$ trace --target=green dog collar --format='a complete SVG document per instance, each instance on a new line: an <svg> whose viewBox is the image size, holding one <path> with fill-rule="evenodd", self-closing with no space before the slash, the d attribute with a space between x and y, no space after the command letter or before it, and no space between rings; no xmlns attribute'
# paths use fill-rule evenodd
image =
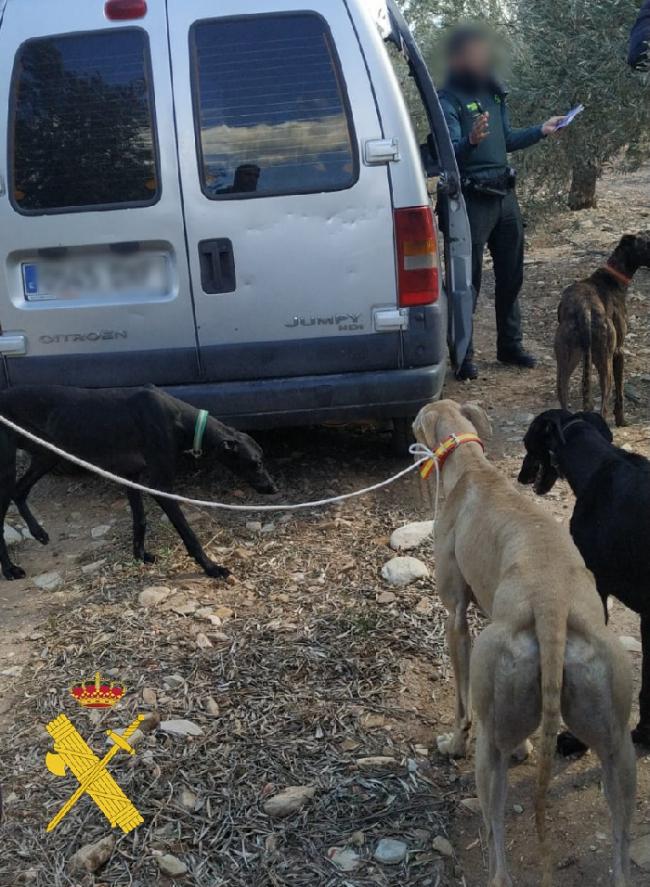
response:
<svg viewBox="0 0 650 887"><path fill-rule="evenodd" d="M204 410L200 410L198 413L195 424L195 428L192 452L193 456L198 459L203 455L202 445L209 415L208 411Z"/></svg>

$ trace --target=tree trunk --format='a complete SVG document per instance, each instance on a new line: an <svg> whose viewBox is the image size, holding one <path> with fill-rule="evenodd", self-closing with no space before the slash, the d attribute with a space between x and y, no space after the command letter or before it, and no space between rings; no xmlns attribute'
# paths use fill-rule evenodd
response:
<svg viewBox="0 0 650 887"><path fill-rule="evenodd" d="M588 163L578 163L573 167L571 188L568 200L568 205L571 210L582 210L596 207L597 203L597 183L599 176L599 171L595 165Z"/></svg>

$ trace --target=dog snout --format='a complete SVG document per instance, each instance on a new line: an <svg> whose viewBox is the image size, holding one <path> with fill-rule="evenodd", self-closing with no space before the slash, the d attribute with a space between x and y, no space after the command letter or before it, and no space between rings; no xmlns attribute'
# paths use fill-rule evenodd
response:
<svg viewBox="0 0 650 887"><path fill-rule="evenodd" d="M256 491L265 495L273 495L279 493L279 488L267 472L263 472L253 485Z"/></svg>
<svg viewBox="0 0 650 887"><path fill-rule="evenodd" d="M518 478L518 483L525 485L530 485L535 481L539 469L539 465L536 460L528 454L524 459Z"/></svg>

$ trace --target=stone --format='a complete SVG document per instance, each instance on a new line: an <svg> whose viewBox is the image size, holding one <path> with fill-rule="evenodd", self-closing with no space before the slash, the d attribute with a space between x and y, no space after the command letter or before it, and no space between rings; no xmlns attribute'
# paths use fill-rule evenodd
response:
<svg viewBox="0 0 650 887"><path fill-rule="evenodd" d="M423 543L433 535L434 521L422 521L410 523L394 531L390 538L390 546L393 550L400 551L409 551L419 547Z"/></svg>
<svg viewBox="0 0 650 887"><path fill-rule="evenodd" d="M298 811L314 797L315 793L315 787L304 786L290 786L267 800L263 806L264 812L268 815L274 818L283 818L291 815Z"/></svg>
<svg viewBox="0 0 650 887"><path fill-rule="evenodd" d="M111 529L111 525L105 524L107 525L101 525L91 528L91 537L94 539L98 539L106 536Z"/></svg>
<svg viewBox="0 0 650 887"><path fill-rule="evenodd" d="M194 811L198 798L198 796L191 790L187 788L182 788L180 799L181 805L190 811Z"/></svg>
<svg viewBox="0 0 650 887"><path fill-rule="evenodd" d="M207 713L214 717L219 716L220 714L220 708L218 704L213 697L208 697L206 701L206 709Z"/></svg>
<svg viewBox="0 0 650 887"><path fill-rule="evenodd" d="M82 574L87 575L91 575L98 572L101 568L106 562L105 558L82 566L81 569Z"/></svg>
<svg viewBox="0 0 650 887"><path fill-rule="evenodd" d="M408 849L407 845L402 841L389 838L384 838L379 841L375 850L374 855L375 860L386 865L396 865L402 862L406 857Z"/></svg>
<svg viewBox="0 0 650 887"><path fill-rule="evenodd" d="M434 838L432 846L435 851L446 857L453 857L453 848L449 840L444 837L439 835Z"/></svg>
<svg viewBox="0 0 650 887"><path fill-rule="evenodd" d="M630 852L632 860L641 870L650 872L650 832L649 834L639 837L632 841L630 848Z"/></svg>
<svg viewBox="0 0 650 887"><path fill-rule="evenodd" d="M347 872L351 872L357 869L361 862L361 858L354 850L347 848L342 848L332 847L328 852L328 858L339 871Z"/></svg>
<svg viewBox="0 0 650 887"><path fill-rule="evenodd" d="M175 689L180 688L185 686L185 680L181 674L175 673L165 677L165 683L168 688Z"/></svg>
<svg viewBox="0 0 650 887"><path fill-rule="evenodd" d="M213 645L207 636L203 632L199 632L196 636L196 643L199 649L208 649L213 647Z"/></svg>
<svg viewBox="0 0 650 887"><path fill-rule="evenodd" d="M394 757L386 756L370 756L357 759L356 763L359 769L369 770L372 769L388 769L396 767L398 763Z"/></svg>
<svg viewBox="0 0 650 887"><path fill-rule="evenodd" d="M428 578L430 574L428 569L424 563L416 558L412 557L396 557L387 562L382 569L382 576L387 583L394 587L405 587L420 579Z"/></svg>
<svg viewBox="0 0 650 887"><path fill-rule="evenodd" d="M200 726L186 719L177 719L173 720L163 721L160 724L160 729L165 732L175 735L184 736L199 736L203 735L203 731Z"/></svg>
<svg viewBox="0 0 650 887"><path fill-rule="evenodd" d="M186 595L182 593L175 594L165 602L165 609L170 609L178 615L185 616L195 613L198 608L196 601L192 600Z"/></svg>
<svg viewBox="0 0 650 887"><path fill-rule="evenodd" d="M148 608L156 606L166 600L171 595L171 588L164 586L150 586L141 591L138 598L140 606Z"/></svg>
<svg viewBox="0 0 650 887"><path fill-rule="evenodd" d="M147 705L154 706L157 704L157 696L156 691L152 688L144 688L142 692L142 696L143 700Z"/></svg>
<svg viewBox="0 0 650 887"><path fill-rule="evenodd" d="M250 532L262 532L262 525L261 521L248 521L246 524L246 529Z"/></svg>
<svg viewBox="0 0 650 887"><path fill-rule="evenodd" d="M393 603L397 600L397 595L393 592L385 591L376 595L376 602L383 605L387 605Z"/></svg>
<svg viewBox="0 0 650 887"><path fill-rule="evenodd" d="M524 810L523 806L519 804L514 804L513 807L513 812L518 815L519 815L523 814Z"/></svg>
<svg viewBox="0 0 650 887"><path fill-rule="evenodd" d="M39 575L33 579L33 583L40 589L46 591L53 591L59 588L63 583L63 577L57 570Z"/></svg>
<svg viewBox="0 0 650 887"><path fill-rule="evenodd" d="M17 544L23 542L24 538L21 532L6 522L4 525L4 535L5 543L9 545Z"/></svg>
<svg viewBox="0 0 650 887"><path fill-rule="evenodd" d="M157 858L157 862L160 872L172 878L179 878L186 874L188 870L186 864L171 854L166 854Z"/></svg>
<svg viewBox="0 0 650 887"><path fill-rule="evenodd" d="M415 610L419 615L423 615L427 616L432 614L434 609L434 605L431 599L426 597L422 597L418 602L415 608Z"/></svg>
<svg viewBox="0 0 650 887"><path fill-rule="evenodd" d="M466 798L461 801L461 805L468 811L473 814L477 814L482 812L481 804L478 797L471 798Z"/></svg>
<svg viewBox="0 0 650 887"><path fill-rule="evenodd" d="M109 859L113 852L115 845L115 837L112 835L108 835L96 843L85 845L73 854L69 861L69 867L72 872L87 873L93 873L100 869Z"/></svg>
<svg viewBox="0 0 650 887"><path fill-rule="evenodd" d="M636 638L629 636L620 636L619 639L624 648L629 652L638 653L642 653L642 645Z"/></svg>

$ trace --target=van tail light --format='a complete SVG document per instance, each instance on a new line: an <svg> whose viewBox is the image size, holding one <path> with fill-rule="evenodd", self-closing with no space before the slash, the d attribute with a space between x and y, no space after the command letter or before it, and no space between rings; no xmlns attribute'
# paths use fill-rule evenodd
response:
<svg viewBox="0 0 650 887"><path fill-rule="evenodd" d="M108 20L117 21L130 20L143 18L147 12L147 4L146 0L107 0L104 7L104 11L105 15Z"/></svg>
<svg viewBox="0 0 650 887"><path fill-rule="evenodd" d="M437 230L432 210L429 206L399 209L395 211L395 227L398 267L399 307L410 307L435 303L440 295L440 285Z"/></svg>

